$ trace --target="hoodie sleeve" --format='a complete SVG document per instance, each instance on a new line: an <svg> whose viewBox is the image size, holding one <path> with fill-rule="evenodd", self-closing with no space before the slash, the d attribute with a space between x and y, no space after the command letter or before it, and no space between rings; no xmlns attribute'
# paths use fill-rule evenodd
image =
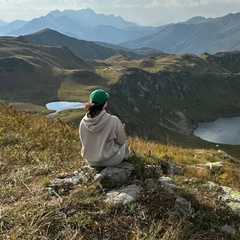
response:
<svg viewBox="0 0 240 240"><path fill-rule="evenodd" d="M117 124L116 129L116 137L115 141L121 146L123 146L126 140L125 135L125 131L123 125L120 120L116 117Z"/></svg>

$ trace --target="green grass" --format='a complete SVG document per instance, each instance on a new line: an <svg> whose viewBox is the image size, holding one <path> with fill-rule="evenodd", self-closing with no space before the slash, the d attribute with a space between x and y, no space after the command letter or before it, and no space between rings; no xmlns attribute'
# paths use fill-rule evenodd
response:
<svg viewBox="0 0 240 240"><path fill-rule="evenodd" d="M134 178L129 178L129 183L139 183L143 190L141 197L134 203L124 206L116 206L107 204L103 202L104 185L86 183L78 187L73 188L70 192L62 192L51 196L46 189L53 179L81 170L87 164L81 159L80 152L81 148L77 129L74 125L54 119L48 119L39 115L31 115L17 111L9 105L0 104L0 168L1 172L0 179L1 183L0 196L0 235L2 239L102 239L106 238L113 239L145 240L156 239L229 239L229 236L225 235L219 231L218 227L226 223L232 224L239 222L239 218L219 202L217 193L207 191L204 187L205 181L212 181L239 189L240 184L239 179L239 159L229 158L223 158L216 150L188 149L146 141L136 137L127 139L132 151L130 160L136 168ZM145 180L151 178L156 182L162 174L153 166L157 164L167 164L174 163L183 168L185 175L173 177L174 183L181 187L178 194L191 201L195 212L181 219L174 213L174 195L167 192L159 185L153 192L146 187ZM189 166L219 160L224 161L224 171L222 175L197 174L187 170ZM146 164L152 166L147 171L145 168ZM240 239L237 234L233 239Z"/></svg>
<svg viewBox="0 0 240 240"><path fill-rule="evenodd" d="M155 89L155 85L158 81L158 74L154 73L144 72L137 74L139 70L129 70L125 69L129 79L128 87L133 94L129 97L135 101L134 105L129 103L129 98L122 94L124 90L118 78L124 74L124 70L108 71L98 69L94 72L83 70L66 70L54 68L50 70L45 70L39 69L33 73L15 72L11 77L7 75L8 82L11 83L11 79L17 76L24 80L18 88L11 89L9 85L6 92L4 91L1 97L12 103L17 108L24 111L44 115L51 113L44 107L47 102L62 100L83 102L88 101L89 93L96 88L103 88L110 92L111 98L109 104L109 110L121 118L126 124L128 133L133 136L136 133L144 138L152 140L157 140L161 142L180 144L186 146L204 146L207 148L212 147L213 144L200 141L192 136L191 139L173 131L168 130L157 123L161 118L162 123L171 128L174 126L169 125L169 119L174 122L177 117L174 110L181 111L186 114L191 120L193 125L190 128L198 121L209 119L214 119L220 116L230 116L237 111L237 101L235 109L230 107L232 103L223 98L220 101L216 95L212 97L211 104L207 104L209 97L209 93L204 89L199 88L196 96L187 95L185 100L180 101L171 96L172 92L167 88L163 95ZM153 111L150 105L145 104L147 101L141 97L137 85L144 74L152 79L154 83L149 84L145 78L141 79L142 83L146 82L148 88L151 93L151 97L155 98L156 102L163 109L163 113ZM74 110L72 111L63 111L57 118L66 122L71 122L78 125L79 120L84 114L84 110ZM237 157L239 152L238 146L229 147L223 145L223 149ZM208 84L213 90L216 85L215 78ZM168 64L175 64L170 62L176 57L170 55ZM140 114L135 113L132 109L136 107L140 110ZM160 64L165 58L154 60ZM199 103L193 101L193 96L197 99L201 99ZM136 65L139 61L131 61L132 66ZM181 77L179 81L185 78L180 75L175 76ZM194 84L189 88L195 88ZM231 95L234 101L235 95ZM219 104L219 108L213 107ZM153 69L148 69L148 71L153 71ZM14 80L12 84L17 83ZM221 89L220 93L224 94ZM223 112L223 108L227 110ZM164 74L160 76L164 77Z"/></svg>
<svg viewBox="0 0 240 240"><path fill-rule="evenodd" d="M165 55L153 58L149 57L138 60L133 60L121 55L115 56L105 60L94 60L85 62L62 48L40 47L18 42L12 38L1 38L4 51L1 52L3 59L8 56L14 59L5 59L9 64L4 65L0 78L0 98L15 105L18 109L43 115L50 113L45 108L45 103L62 100L86 102L92 89L103 88L110 93L109 111L118 116L126 123L128 134L132 136L136 134L146 139L155 140L165 143L173 143L191 147L200 144L209 148L212 144L203 143L191 135L185 136L175 127L180 125L176 111L184 114L188 120L190 132L196 126L197 122L212 120L221 117L226 117L239 115L239 75L232 73L221 67L237 64L238 51L231 59L231 54L226 58L224 54L215 57L204 55L200 57L191 54L175 55ZM68 111L59 115L58 118L67 122L77 123L79 118L83 115L83 111ZM20 60L24 60L32 69L21 68ZM237 155L239 151L236 146L235 149L231 148L231 154Z"/></svg>
<svg viewBox="0 0 240 240"><path fill-rule="evenodd" d="M13 105L0 104L0 183L0 235L2 239L125 239L133 240L166 239L229 239L229 236L220 232L218 227L224 224L239 224L239 218L218 200L219 192L208 192L204 184L208 181L239 189L240 183L239 177L240 171L239 147L220 144L219 148L215 144L206 142L192 136L187 136L171 130L172 125L160 126L159 119L165 124L178 118L174 111L182 111L190 119L192 126L198 121L239 114L238 87L239 77L228 73L208 56L204 55L200 58L190 55L171 55L143 60L131 60L119 56L89 65L76 59L73 55L59 48L37 48L40 53L36 54L36 49L23 43L11 42L7 39L2 52L2 57L14 57L1 73L0 79L1 99L5 100ZM86 164L80 156L81 149L77 126L85 110L74 110L64 111L55 118L49 120L45 116L50 112L44 108L47 102L62 100L86 102L92 90L101 87L110 92L109 110L121 118L126 125L128 140L132 153L130 160L135 166L135 176L129 179L129 183L139 183L143 190L141 197L135 202L126 206L116 206L105 204L103 200L103 194L107 186L99 184L84 184L67 192L51 195L46 189L53 179L81 170ZM181 187L178 194L191 201L194 211L189 215L180 219L174 212L174 195L167 192L158 184L156 188L149 190L145 180L151 178L156 184L162 172L153 165L167 166L170 162L182 167L184 175L173 177L174 183ZM210 174L208 170L198 171L193 167L197 164L202 164L215 161L223 161L223 172L219 174ZM239 64L229 63L227 58L221 64L235 73ZM156 103L162 107L163 113L156 111L151 107ZM217 151L220 148L233 157L226 157ZM20 59L25 60L25 69L19 67ZM140 115L134 111L134 106L140 110ZM179 99L179 93L185 94L183 99ZM109 65L115 70L105 70ZM184 92L185 87L189 87L188 92ZM35 114L29 116L25 111ZM239 233L234 239L240 239ZM159 83L159 91L155 88ZM145 165L151 166L146 170Z"/></svg>

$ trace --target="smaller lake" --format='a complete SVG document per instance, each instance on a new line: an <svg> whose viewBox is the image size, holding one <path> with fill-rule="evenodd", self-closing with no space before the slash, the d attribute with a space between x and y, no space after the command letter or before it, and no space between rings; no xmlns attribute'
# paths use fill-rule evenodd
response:
<svg viewBox="0 0 240 240"><path fill-rule="evenodd" d="M210 142L219 143L225 144L236 145L240 144L240 117L232 117L230 118L220 118L215 121L211 122L203 122L198 124L198 128L194 130L193 134L196 136L200 137L201 139L206 140Z"/></svg>
<svg viewBox="0 0 240 240"><path fill-rule="evenodd" d="M85 107L85 104L80 102L74 102L62 101L59 101L55 102L51 102L46 104L46 108L49 110L54 110L55 112L51 114L47 115L49 116L53 116L57 114L61 111L71 109L80 109Z"/></svg>

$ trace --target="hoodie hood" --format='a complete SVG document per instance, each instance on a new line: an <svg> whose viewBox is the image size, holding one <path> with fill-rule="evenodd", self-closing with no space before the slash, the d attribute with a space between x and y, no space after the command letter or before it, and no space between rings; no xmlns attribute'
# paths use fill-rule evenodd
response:
<svg viewBox="0 0 240 240"><path fill-rule="evenodd" d="M100 131L108 122L111 116L111 115L106 112L106 110L103 110L99 115L93 118L89 118L86 113L83 119L83 123L87 129L91 132L95 133Z"/></svg>

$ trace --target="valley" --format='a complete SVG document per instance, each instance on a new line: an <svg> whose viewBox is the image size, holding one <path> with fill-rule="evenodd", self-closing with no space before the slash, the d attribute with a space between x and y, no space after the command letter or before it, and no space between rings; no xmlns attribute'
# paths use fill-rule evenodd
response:
<svg viewBox="0 0 240 240"><path fill-rule="evenodd" d="M193 54L163 54L153 57L143 57L139 59L133 59L125 55L114 55L105 59L86 59L78 57L66 47L35 46L30 44L24 37L16 38L4 38L0 40L2 46L0 54L1 59L0 92L1 100L9 102L21 110L46 116L49 112L45 107L46 103L53 101L69 101L86 102L91 91L96 88L103 88L110 92L109 112L118 115L126 125L126 130L129 136L139 136L145 139L159 141L165 144L175 144L187 147L202 146L214 146L214 144L205 142L193 136L192 133L198 122L213 120L221 117L238 116L240 112L239 90L240 86L239 62L240 52L229 52L213 55L203 53L200 57ZM85 110L78 110L61 111L58 118L64 121L69 121L77 125Z"/></svg>

